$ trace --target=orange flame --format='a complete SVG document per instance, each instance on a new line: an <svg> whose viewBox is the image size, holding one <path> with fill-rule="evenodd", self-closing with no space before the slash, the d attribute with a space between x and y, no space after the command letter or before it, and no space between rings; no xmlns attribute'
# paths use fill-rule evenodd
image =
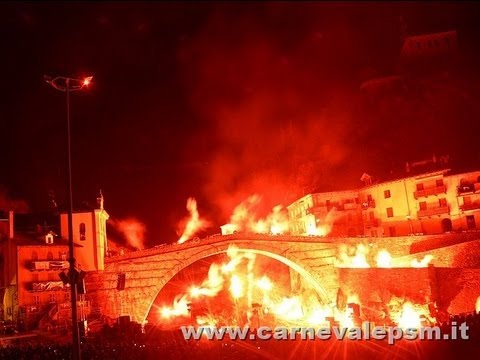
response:
<svg viewBox="0 0 480 360"><path fill-rule="evenodd" d="M376 257L377 267L382 268L391 268L392 257L388 251L386 250L380 250L382 251L378 252Z"/></svg>
<svg viewBox="0 0 480 360"><path fill-rule="evenodd" d="M235 275L233 275L230 279L231 284L229 289L232 295L235 299L237 299L243 296L243 283L239 276Z"/></svg>
<svg viewBox="0 0 480 360"><path fill-rule="evenodd" d="M265 219L257 219L256 212L256 208L260 202L261 198L257 195L253 195L238 205L234 209L230 219L230 223L221 226L222 234L225 235L231 234L237 231L260 233L270 233L275 235L282 234L288 231L289 227L288 217L283 206L279 205L275 206Z"/></svg>
<svg viewBox="0 0 480 360"><path fill-rule="evenodd" d="M211 224L204 219L200 218L199 213L197 207L197 201L193 198L189 198L187 201L187 205L186 207L190 214L184 230L178 241L179 244L183 243L188 240L192 238L196 233L206 228Z"/></svg>
<svg viewBox="0 0 480 360"><path fill-rule="evenodd" d="M171 307L164 307L161 311L161 315L165 318L169 318L173 316L183 316L188 315L189 311L188 310L188 300L185 294L182 296L177 296L174 300L173 306Z"/></svg>
<svg viewBox="0 0 480 360"><path fill-rule="evenodd" d="M416 260L418 259L413 259L411 263L411 266L415 268L427 267L430 262L434 257L431 255L427 255L420 261Z"/></svg>
<svg viewBox="0 0 480 360"><path fill-rule="evenodd" d="M368 252L368 248L362 244L358 244L354 250L354 255L349 257L348 248L345 246L340 246L339 253L336 260L336 266L346 268L369 268L370 266L367 261L366 256Z"/></svg>
<svg viewBox="0 0 480 360"><path fill-rule="evenodd" d="M317 219L312 215L307 218L306 225L306 235L315 236L327 236L331 232L336 216L336 212L335 208L332 208L323 219L319 219L319 224L316 223Z"/></svg>
<svg viewBox="0 0 480 360"><path fill-rule="evenodd" d="M418 328L421 326L420 313L414 309L412 304L409 302L407 302L403 304L403 306L402 311L399 319L398 320L398 326L404 329L411 328Z"/></svg>

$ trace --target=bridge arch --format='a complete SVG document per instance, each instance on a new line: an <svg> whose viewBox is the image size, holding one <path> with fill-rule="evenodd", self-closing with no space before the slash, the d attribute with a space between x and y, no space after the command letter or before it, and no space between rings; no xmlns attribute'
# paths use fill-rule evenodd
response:
<svg viewBox="0 0 480 360"><path fill-rule="evenodd" d="M226 253L230 246L235 246L238 252L248 252L265 256L278 261L289 267L301 275L308 285L315 290L324 302L328 304L331 300L321 283L321 279L314 270L307 265L302 263L302 260L297 256L289 252L281 243L267 242L237 241L233 241L211 244L207 246L200 246L186 258L164 274L153 290L149 293L152 295L146 307L142 306L136 309L137 317L141 324L145 322L158 295L164 287L176 274L198 261L222 253Z"/></svg>

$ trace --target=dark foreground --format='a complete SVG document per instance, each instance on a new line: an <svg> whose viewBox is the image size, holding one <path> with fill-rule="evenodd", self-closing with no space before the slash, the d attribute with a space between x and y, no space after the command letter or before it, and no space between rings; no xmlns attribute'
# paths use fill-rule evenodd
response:
<svg viewBox="0 0 480 360"><path fill-rule="evenodd" d="M217 341L202 340L198 341L185 341L179 332L166 332L154 331L149 334L122 341L98 337L85 340L82 344L82 359L194 359L198 360L203 359L304 359L409 359L477 359L480 352L480 341L476 340L460 341L400 341L393 345L388 345L386 341L371 341L333 340L326 341L316 340L305 341L295 340L277 341L273 340L265 341L233 341L229 340ZM49 343L51 344L26 342L0 348L0 359L23 359L27 360L44 359L71 359L71 350L69 344Z"/></svg>

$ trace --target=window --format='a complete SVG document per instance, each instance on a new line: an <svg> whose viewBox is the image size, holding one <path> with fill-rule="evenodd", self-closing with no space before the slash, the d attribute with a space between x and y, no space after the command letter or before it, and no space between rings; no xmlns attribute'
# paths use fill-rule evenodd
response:
<svg viewBox="0 0 480 360"><path fill-rule="evenodd" d="M47 254L47 260L53 260L53 254L50 250Z"/></svg>
<svg viewBox="0 0 480 360"><path fill-rule="evenodd" d="M33 280L33 282L38 282L39 280L39 274L33 274L32 278Z"/></svg>
<svg viewBox="0 0 480 360"><path fill-rule="evenodd" d="M416 184L416 187L417 191L421 191L424 190L424 186L423 183L418 183L420 184Z"/></svg>
<svg viewBox="0 0 480 360"><path fill-rule="evenodd" d="M446 207L447 205L447 200L444 198L440 198L439 201L439 206L442 207Z"/></svg>
<svg viewBox="0 0 480 360"><path fill-rule="evenodd" d="M440 180L436 180L436 185L437 187L441 187L445 184L443 184L443 179L438 179Z"/></svg>
<svg viewBox="0 0 480 360"><path fill-rule="evenodd" d="M52 294L50 294L49 297L50 302L52 303L56 302L56 294L54 293Z"/></svg>
<svg viewBox="0 0 480 360"><path fill-rule="evenodd" d="M79 227L80 239L81 241L85 241L86 239L86 230L85 223L80 223Z"/></svg>
<svg viewBox="0 0 480 360"><path fill-rule="evenodd" d="M68 291L67 290L64 294L64 301L66 302L70 301L70 292Z"/></svg>
<svg viewBox="0 0 480 360"><path fill-rule="evenodd" d="M467 196L463 198L463 201L465 205L468 205L472 203L471 197L469 196Z"/></svg>
<svg viewBox="0 0 480 360"><path fill-rule="evenodd" d="M387 217L389 217L389 218L394 216L393 212L393 208L389 207L391 208L387 208Z"/></svg>
<svg viewBox="0 0 480 360"><path fill-rule="evenodd" d="M33 251L31 256L32 260L33 261L37 261L38 259L38 253L35 251Z"/></svg>
<svg viewBox="0 0 480 360"><path fill-rule="evenodd" d="M419 205L420 205L420 209L421 211L426 210L427 210L427 203L425 202L420 202Z"/></svg>
<svg viewBox="0 0 480 360"><path fill-rule="evenodd" d="M385 198L389 198L391 197L391 193L390 190L385 190L384 192L384 196Z"/></svg>
<svg viewBox="0 0 480 360"><path fill-rule="evenodd" d="M62 261L66 261L67 260L67 256L66 252L61 252L60 254L60 258Z"/></svg>
<svg viewBox="0 0 480 360"><path fill-rule="evenodd" d="M40 296L38 295L34 295L33 298L33 303L36 305L40 304Z"/></svg>

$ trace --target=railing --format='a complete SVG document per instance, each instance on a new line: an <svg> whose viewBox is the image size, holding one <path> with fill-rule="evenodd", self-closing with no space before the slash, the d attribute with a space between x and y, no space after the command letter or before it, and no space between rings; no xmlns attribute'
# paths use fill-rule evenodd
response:
<svg viewBox="0 0 480 360"><path fill-rule="evenodd" d="M414 194L415 199L417 199L420 197L426 197L432 195L437 195L442 193L446 193L446 186L444 185L440 186L437 186L437 187L420 190L415 191Z"/></svg>
<svg viewBox="0 0 480 360"><path fill-rule="evenodd" d="M377 219L373 219L375 220L368 220L364 221L364 226L367 227L378 227L379 225L379 220Z"/></svg>
<svg viewBox="0 0 480 360"><path fill-rule="evenodd" d="M369 208L375 208L376 206L375 200L368 200L370 201L366 201L361 204L362 208L363 209L365 210Z"/></svg>
<svg viewBox="0 0 480 360"><path fill-rule="evenodd" d="M471 210L480 209L480 203L471 203L469 204L464 204L460 206L460 208L462 211L466 211Z"/></svg>
<svg viewBox="0 0 480 360"><path fill-rule="evenodd" d="M30 264L30 270L32 271L49 270L59 270L68 269L69 267L69 262L63 260L59 261L49 260L47 261L32 261Z"/></svg>
<svg viewBox="0 0 480 360"><path fill-rule="evenodd" d="M439 206L441 207L436 207L428 209L423 210L419 210L417 214L418 214L418 217L434 216L435 215L447 214L451 211L450 210L449 206Z"/></svg>
<svg viewBox="0 0 480 360"><path fill-rule="evenodd" d="M91 302L90 300L86 300L82 301L81 300L77 300L77 307L91 308ZM67 309L71 309L71 303L69 302L59 303L59 309L63 310Z"/></svg>
<svg viewBox="0 0 480 360"><path fill-rule="evenodd" d="M353 203L347 203L343 204L344 209L347 210L355 210L360 208L361 204Z"/></svg>
<svg viewBox="0 0 480 360"><path fill-rule="evenodd" d="M45 282L33 282L32 285L31 291L36 292L53 291L57 291L65 289L69 287L69 284L64 284L63 281L49 281Z"/></svg>

